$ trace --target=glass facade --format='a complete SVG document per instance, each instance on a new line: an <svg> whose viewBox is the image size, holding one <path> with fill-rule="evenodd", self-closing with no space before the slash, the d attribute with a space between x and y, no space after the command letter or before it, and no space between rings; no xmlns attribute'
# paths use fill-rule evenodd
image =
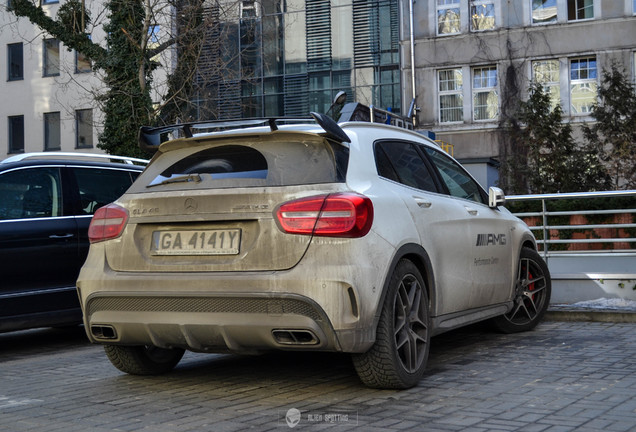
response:
<svg viewBox="0 0 636 432"><path fill-rule="evenodd" d="M219 23L206 38L207 42L198 65L198 75L193 119L220 119L269 116L307 116L310 111L327 112L337 92L346 91L348 100L373 105L399 113L401 108L399 54L399 0L243 0L230 16L216 3L210 3L206 11L219 17Z"/></svg>

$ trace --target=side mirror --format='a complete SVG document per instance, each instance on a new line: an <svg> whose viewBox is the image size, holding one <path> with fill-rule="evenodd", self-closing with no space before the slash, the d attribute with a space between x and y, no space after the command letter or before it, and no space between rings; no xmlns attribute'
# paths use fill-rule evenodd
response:
<svg viewBox="0 0 636 432"><path fill-rule="evenodd" d="M499 206L504 205L506 200L505 195L502 189L495 187L490 187L488 192L489 198L489 208L496 208Z"/></svg>

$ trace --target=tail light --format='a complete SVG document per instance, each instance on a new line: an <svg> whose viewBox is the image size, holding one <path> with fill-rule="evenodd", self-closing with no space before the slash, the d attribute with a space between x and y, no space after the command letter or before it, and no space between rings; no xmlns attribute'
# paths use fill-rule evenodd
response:
<svg viewBox="0 0 636 432"><path fill-rule="evenodd" d="M338 193L326 195L314 196L288 202L281 205L276 211L276 215L280 228L286 233L334 237L344 237L351 238L362 237L368 233L373 221L373 205L369 198L359 194L351 193Z"/></svg>
<svg viewBox="0 0 636 432"><path fill-rule="evenodd" d="M120 236L127 222L128 216L128 211L125 209L115 204L109 204L109 205L99 208L95 213L91 221L88 231L89 242L93 243L116 238Z"/></svg>

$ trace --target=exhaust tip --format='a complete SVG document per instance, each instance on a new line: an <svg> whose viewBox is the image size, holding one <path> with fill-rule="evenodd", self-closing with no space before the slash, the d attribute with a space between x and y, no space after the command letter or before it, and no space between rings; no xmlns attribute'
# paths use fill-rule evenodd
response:
<svg viewBox="0 0 636 432"><path fill-rule="evenodd" d="M280 329L272 330L272 334L277 343L285 345L316 345L320 342L317 336L312 332L308 330L298 330Z"/></svg>
<svg viewBox="0 0 636 432"><path fill-rule="evenodd" d="M117 334L113 326L105 325L91 325L91 332L92 336L96 339L105 340L112 340L117 338Z"/></svg>

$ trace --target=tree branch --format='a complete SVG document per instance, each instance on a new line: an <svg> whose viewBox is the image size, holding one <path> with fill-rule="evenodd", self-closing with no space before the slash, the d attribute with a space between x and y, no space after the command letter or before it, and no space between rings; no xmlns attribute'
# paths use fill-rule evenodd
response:
<svg viewBox="0 0 636 432"><path fill-rule="evenodd" d="M88 58L92 60L97 60L101 59L107 55L107 51L99 45L91 41L88 35L84 33L78 33L70 31L63 25L46 15L41 7L36 5L28 0L12 0L10 5L9 10L19 17L26 17L34 24L62 42L69 50L73 49L83 54Z"/></svg>

